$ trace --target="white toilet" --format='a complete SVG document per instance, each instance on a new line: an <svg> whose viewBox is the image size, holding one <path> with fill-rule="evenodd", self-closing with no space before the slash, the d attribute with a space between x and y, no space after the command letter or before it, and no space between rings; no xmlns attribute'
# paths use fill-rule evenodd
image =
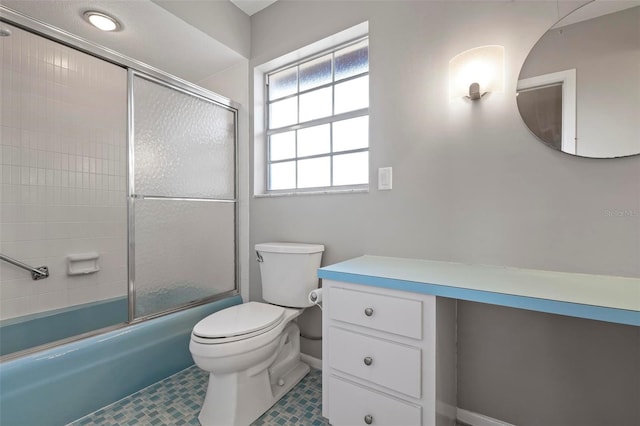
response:
<svg viewBox="0 0 640 426"><path fill-rule="evenodd" d="M190 350L196 365L209 373L209 383L205 399L198 419L203 426L247 426L265 412L309 372L309 366L300 361L300 331L294 319L301 314L304 308L312 305L308 300L308 293L318 287L317 269L320 265L324 246L316 244L284 243L263 243L255 246L261 273L263 298L267 303L251 302L230 307L212 314L196 324L191 335Z"/></svg>

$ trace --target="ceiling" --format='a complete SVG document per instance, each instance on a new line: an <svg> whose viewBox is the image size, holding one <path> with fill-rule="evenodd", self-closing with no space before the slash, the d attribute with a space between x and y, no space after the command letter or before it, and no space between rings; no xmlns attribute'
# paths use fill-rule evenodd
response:
<svg viewBox="0 0 640 426"><path fill-rule="evenodd" d="M229 0L233 3L245 13L250 16L256 13L277 1L278 0Z"/></svg>
<svg viewBox="0 0 640 426"><path fill-rule="evenodd" d="M2 5L21 13L142 62L186 80L196 83L220 71L230 68L244 59L242 56L210 36L179 18L150 0L123 1L103 0L67 0L63 1L41 0L2 0ZM123 30L116 32L102 32L87 24L82 17L82 13L88 9L92 9L107 12L117 18L123 26Z"/></svg>

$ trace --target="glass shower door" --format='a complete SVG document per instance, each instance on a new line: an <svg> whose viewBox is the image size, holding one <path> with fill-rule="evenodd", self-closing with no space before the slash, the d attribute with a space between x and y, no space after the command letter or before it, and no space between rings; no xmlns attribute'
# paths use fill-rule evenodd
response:
<svg viewBox="0 0 640 426"><path fill-rule="evenodd" d="M174 310L186 305L236 290L236 153L236 111L210 100L131 71L129 76L132 102L130 109L130 163L129 232L130 317L136 319Z"/></svg>

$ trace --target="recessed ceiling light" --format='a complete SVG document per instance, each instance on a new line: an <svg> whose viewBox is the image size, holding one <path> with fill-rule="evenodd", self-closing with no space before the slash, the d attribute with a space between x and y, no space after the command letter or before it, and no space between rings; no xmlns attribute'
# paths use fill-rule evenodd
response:
<svg viewBox="0 0 640 426"><path fill-rule="evenodd" d="M114 18L104 13L90 10L85 12L84 12L83 16L85 20L97 28L103 31L118 31L121 27L120 23Z"/></svg>

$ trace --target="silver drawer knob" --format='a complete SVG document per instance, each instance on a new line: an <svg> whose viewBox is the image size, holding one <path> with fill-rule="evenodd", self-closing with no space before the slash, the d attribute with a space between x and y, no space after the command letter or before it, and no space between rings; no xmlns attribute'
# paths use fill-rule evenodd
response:
<svg viewBox="0 0 640 426"><path fill-rule="evenodd" d="M365 415L364 418L364 422L369 425L373 423L373 417L370 415Z"/></svg>
<svg viewBox="0 0 640 426"><path fill-rule="evenodd" d="M372 357L365 357L364 360L364 364L368 366L370 366L371 365L373 361Z"/></svg>
<svg viewBox="0 0 640 426"><path fill-rule="evenodd" d="M369 307L364 310L365 315L369 317L373 315L373 309Z"/></svg>

